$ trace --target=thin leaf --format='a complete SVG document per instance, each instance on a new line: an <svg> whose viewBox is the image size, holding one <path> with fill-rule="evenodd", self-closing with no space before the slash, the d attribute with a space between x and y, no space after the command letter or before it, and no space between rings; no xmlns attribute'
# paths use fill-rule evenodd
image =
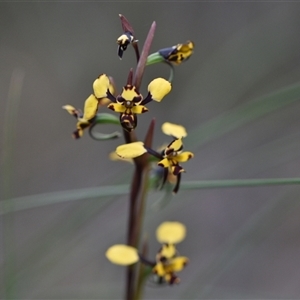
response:
<svg viewBox="0 0 300 300"><path fill-rule="evenodd" d="M254 120L291 104L299 100L300 100L300 84L298 83L255 99L236 108L224 113L217 117L203 124L196 129L189 133L188 137L186 139L189 145L198 146L202 145L222 135L238 128Z"/></svg>

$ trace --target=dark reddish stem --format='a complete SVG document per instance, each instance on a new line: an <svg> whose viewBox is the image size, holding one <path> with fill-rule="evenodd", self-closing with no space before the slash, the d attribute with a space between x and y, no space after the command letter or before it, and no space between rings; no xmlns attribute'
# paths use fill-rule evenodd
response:
<svg viewBox="0 0 300 300"><path fill-rule="evenodd" d="M156 22L153 22L151 26L144 44L138 63L135 74L134 79L134 83L135 87L139 90L146 65L151 45L153 40L156 27Z"/></svg>
<svg viewBox="0 0 300 300"><path fill-rule="evenodd" d="M135 167L130 190L129 213L128 227L127 240L127 244L134 247L137 247L142 219L145 195L144 195L147 182L147 169L148 164L147 159L148 153L134 159ZM153 22L146 39L142 52L140 56L138 51L137 44L133 44L138 62L134 76L132 70L128 74L127 84L131 84L133 80L133 85L139 90L141 83L151 45L154 35L156 24ZM127 269L126 298L128 300L133 300L135 294L136 270L136 266L129 266ZM145 146L151 148L155 122L152 120L145 138ZM134 131L130 132L123 130L125 142L129 143L137 141L137 139ZM128 28L130 25L128 21L124 16L120 15L122 23L123 29Z"/></svg>

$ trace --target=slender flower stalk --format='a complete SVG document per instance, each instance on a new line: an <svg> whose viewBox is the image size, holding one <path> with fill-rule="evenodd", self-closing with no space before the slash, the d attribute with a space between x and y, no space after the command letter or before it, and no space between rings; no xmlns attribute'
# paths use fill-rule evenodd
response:
<svg viewBox="0 0 300 300"><path fill-rule="evenodd" d="M122 88L121 92L117 94L117 89L113 77L102 73L93 82L91 95L85 100L83 112L69 104L62 107L76 118L77 122L73 137L79 139L87 128L90 135L94 140L103 140L116 138L121 135L117 132L106 134L96 131L96 126L102 124L112 124L121 125L125 144L119 147L121 154L124 148L125 153L129 144L134 170L130 185L127 234L127 245L116 245L110 248L106 254L108 259L115 263L127 266L125 299L129 300L138 299L141 295L142 287L144 280L143 267L138 268L134 263L139 261L150 267L159 280L170 284L178 283L178 279L174 272L181 270L188 260L178 257L172 241L172 245L166 240L157 254L156 261L150 261L146 259L148 244L144 243L142 252L138 253L146 200L149 186L150 155L154 153L161 160L159 164L165 169L165 175L171 170L177 176L176 193L179 188L180 177L183 170L177 163L188 159L185 152L181 153L182 144L181 139L184 134L174 140L162 154L158 154L152 148L155 122L154 118L150 123L143 142L139 142L135 132L138 120L137 116L148 111L147 104L152 101L159 102L171 91L174 72L173 64L178 64L189 58L193 51L193 43L181 44L160 50L156 53L149 55L157 24L153 21L140 53L136 35L132 26L125 16L119 14L123 31L116 41L118 46L117 54L121 60L125 55L125 51L132 46L135 52L137 64L135 70L131 68L128 75L126 84ZM148 93L143 96L140 91L141 84L146 66L159 62L168 64L170 68L169 80L159 77L153 79L148 85ZM105 113L98 113L99 108L104 106L117 113L119 117ZM171 249L172 256L169 255Z"/></svg>

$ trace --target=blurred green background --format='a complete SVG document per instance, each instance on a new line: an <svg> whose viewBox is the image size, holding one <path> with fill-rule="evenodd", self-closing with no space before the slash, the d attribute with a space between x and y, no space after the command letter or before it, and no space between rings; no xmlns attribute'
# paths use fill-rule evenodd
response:
<svg viewBox="0 0 300 300"><path fill-rule="evenodd" d="M1 205L0 245L1 299L121 299L124 294L125 270L108 262L104 254L109 245L125 242L128 206L127 196L96 197L101 186L129 183L133 166L120 162L109 162L108 155L123 139L97 143L86 134L79 140L73 140L71 134L75 127L75 120L60 108L67 103L80 108L92 91L92 82L101 72L113 76L119 88L125 84L129 69L135 66L134 52L129 47L121 62L117 56L116 40L122 33L118 13L125 15L134 27L137 39L142 44L152 22L156 20L157 28L151 52L191 39L195 44L195 52L189 61L177 67L172 92L160 103L150 103L148 113L140 117L137 133L141 139L151 119L156 117L155 147L170 141L160 131L161 124L166 121L183 124L190 134L185 140L186 149L195 152L195 158L184 165L187 173L183 175L183 184L190 180L272 178L299 177L300 121L300 50L299 28L300 3L249 2L56 2L0 3L0 105ZM153 204L162 194L158 192L150 193L144 230L149 236L150 255L154 256L159 247L155 237L155 229L164 220L175 220L185 223L188 230L187 239L178 246L180 253L190 258L190 265L180 274L181 282L179 286L154 287L150 282L145 286L145 299L300 299L300 204L299 197L300 185L180 191L164 209L158 211L153 209ZM141 92L145 94L147 85L154 77L169 75L165 65L147 67ZM103 125L103 132L109 132L117 128ZM118 194L118 187L107 189Z"/></svg>

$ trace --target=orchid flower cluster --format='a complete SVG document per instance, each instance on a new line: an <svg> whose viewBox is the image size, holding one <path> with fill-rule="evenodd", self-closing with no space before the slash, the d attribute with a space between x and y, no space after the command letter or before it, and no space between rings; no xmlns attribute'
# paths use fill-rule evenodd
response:
<svg viewBox="0 0 300 300"><path fill-rule="evenodd" d="M134 267L137 263L147 266L155 277L158 284L165 283L172 285L180 281L176 273L182 270L188 262L188 257L180 256L176 248L176 244L182 241L186 234L186 227L179 222L164 222L158 228L156 234L157 240L162 244L154 260L148 260L146 251L147 241L143 241L144 250L140 250L139 240L144 210L145 197L148 187L150 164L156 159L156 167L162 170L160 177L160 188L162 189L167 181L174 183L173 191L174 195L179 191L181 176L184 170L181 164L194 157L193 153L189 151L183 151L183 138L187 136L187 132L183 126L167 122L163 123L162 128L163 133L173 138L161 151L153 149L152 144L154 128L154 119L150 124L143 141L141 141L136 137L135 130L138 124L138 115L148 112L147 104L152 101L160 102L171 92L174 73L174 67L189 59L193 52L195 44L191 41L159 50L151 55L149 52L156 26L155 22L153 22L140 54L137 38L130 23L123 15L119 15L123 31L122 35L117 40L117 55L121 59L129 46L133 47L137 60L136 70L130 69L127 81L118 94L114 78L102 72L94 81L92 85L92 92L85 101L83 112L69 104L62 107L76 118L77 122L73 137L77 139L81 138L87 128L91 137L96 140L103 140L120 137L120 133L104 134L95 132L96 125L111 123L121 126L125 143L117 147L112 156L133 162L135 166L135 170L130 189L130 202L127 239L127 245L119 244L111 247L106 251L106 256L112 263L127 266L126 299L137 299L141 291L141 284L144 274L141 270ZM145 67L158 63L164 63L170 67L170 75L168 79L160 77L154 78L148 85L147 92L144 97L140 92L140 87ZM99 108L105 106L116 114L98 113Z"/></svg>

